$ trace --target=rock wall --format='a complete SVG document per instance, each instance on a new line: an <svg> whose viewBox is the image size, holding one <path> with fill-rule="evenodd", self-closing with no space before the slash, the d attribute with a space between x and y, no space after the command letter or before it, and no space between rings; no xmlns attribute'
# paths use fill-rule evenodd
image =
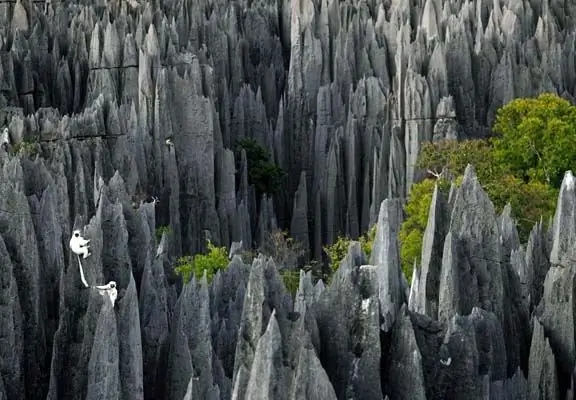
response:
<svg viewBox="0 0 576 400"><path fill-rule="evenodd" d="M261 2L190 1L139 2L135 0L73 4L63 2L19 0L0 3L0 125L7 125L12 143L39 141L49 160L55 158L53 152L68 146L73 157L82 157L87 195L91 197L93 160L103 157L101 175L106 182L118 169L130 195L156 195L162 202L160 225L169 225L177 234L176 250L186 253L202 249L206 230L213 240L228 245L234 240L257 245L264 234L258 230L274 223L308 238L313 256L321 257L321 244L331 243L340 233L355 237L375 222L381 201L389 197L404 197L412 181L421 174L413 168L422 141L485 136L498 107L514 98L551 90L570 98L575 95L574 42L574 4L548 0L541 4L527 1L497 1L445 2L438 0L403 2L314 0ZM274 160L287 172L286 182L265 208L250 187L243 187L242 175L229 151L243 137L252 137L268 149ZM96 210L73 197L72 207L87 217ZM101 156L92 152L98 137L103 147ZM306 181L306 201L295 193ZM172 136L174 147L164 144Z"/></svg>
<svg viewBox="0 0 576 400"><path fill-rule="evenodd" d="M401 202L415 177L414 162L422 141L485 136L497 107L513 98L553 90L570 99L575 95L574 42L574 3L553 1L391 2L282 1L274 2L174 1L139 3L135 0L76 4L21 0L0 3L0 129L8 128L8 140L0 148L0 397L11 399L347 399L574 398L576 292L574 187L572 175L566 175L552 227L535 226L526 245L520 245L509 208L499 217L469 167L462 185L447 199L435 193L423 247L422 262L413 277L404 277L399 269L397 234L401 218ZM341 234L356 236L374 222L378 224L375 248L370 261L354 243L331 284L313 283L310 275L302 274L296 298L287 295L273 260L259 256L248 266L238 257L209 284L205 278L180 287L171 269L177 257L203 248L205 235L227 247L233 241L256 245L275 227L287 228L310 248L312 257L321 258L321 247ZM257 139L288 173L282 192L259 200L248 181L246 155L236 160L231 148L243 136ZM68 241L74 228L90 239L91 256L81 262L89 284L117 283L117 302L82 284L77 257L69 251ZM155 234L160 226L171 227L159 241Z"/></svg>
<svg viewBox="0 0 576 400"><path fill-rule="evenodd" d="M67 187L43 161L15 157L3 162L0 213L1 300L0 395L10 399L274 399L455 399L542 399L571 398L575 385L576 265L573 260L576 194L571 173L566 173L553 224L547 231L540 222L534 228L526 245L521 245L508 209L498 216L469 165L462 183L447 200L435 194L423 249L423 264L416 268L410 286L399 268L397 233L401 218L401 201L386 199L381 204L373 253L369 261L357 241L351 243L348 254L328 286L301 271L298 291L294 297L286 292L274 260L260 255L248 266L235 254L226 270L218 272L212 281L193 279L181 288L170 282L172 263L170 234L165 232L158 244L155 235L155 203L145 203L134 210L119 172L99 187L94 217L73 223L90 239L91 256L80 261L67 249L62 217L69 209L68 196L59 196ZM93 286L115 280L119 295L113 304ZM86 288L80 280L80 266L92 287Z"/></svg>

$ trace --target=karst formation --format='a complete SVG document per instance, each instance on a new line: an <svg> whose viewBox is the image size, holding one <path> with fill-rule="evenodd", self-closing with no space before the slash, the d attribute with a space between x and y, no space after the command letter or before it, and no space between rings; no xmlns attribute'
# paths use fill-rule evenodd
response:
<svg viewBox="0 0 576 400"><path fill-rule="evenodd" d="M412 183L423 176L414 166L422 142L487 137L497 109L512 99L553 91L572 101L576 94L576 4L575 0L83 0L0 0L0 385L0 399L17 400L294 400L573 399L576 386L576 191L572 174L565 174L553 221L536 223L527 242L521 244L509 206L498 216L470 164L461 185L447 195L435 190L422 249L422 262L406 278L400 269L398 233L403 217L402 205ZM327 260L322 248L343 234L355 238L377 223L376 240L370 258L356 241L329 283L302 272L296 296L289 294L278 272L284 266L262 253L249 261L232 251L230 265L212 278L193 279L185 285L173 269L178 258L205 250L206 238L226 248L258 249L269 233L284 229L304 246L306 259ZM268 150L270 160L284 171L281 190L265 195L249 182L249 158L235 144L248 137ZM71 252L69 242L76 229L89 241L90 257Z"/></svg>

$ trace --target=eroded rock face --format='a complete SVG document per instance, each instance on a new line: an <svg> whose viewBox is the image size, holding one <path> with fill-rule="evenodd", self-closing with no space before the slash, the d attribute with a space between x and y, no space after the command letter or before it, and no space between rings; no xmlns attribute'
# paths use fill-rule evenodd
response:
<svg viewBox="0 0 576 400"><path fill-rule="evenodd" d="M88 397L133 398L284 399L329 398L483 398L489 395L496 398L558 396L565 392L574 366L572 335L573 266L547 266L547 244L537 224L529 242L529 256L524 256L508 210L497 218L471 167L448 203L436 192L423 249L429 268L417 268L411 289L399 266L397 236L402 214L399 200L384 200L380 207L371 264L356 241L328 286L321 281L313 283L311 273L301 273L299 287L294 300L286 291L274 260L261 254L249 266L235 253L227 269L216 273L211 280L194 278L179 290L171 281L171 264L176 250L172 242L173 232L164 232L156 243L156 202L133 205L119 172L111 173L107 182L102 178L103 168L97 162L92 197L75 188L77 209L95 211L90 221L79 215L72 225L62 224L64 211L53 199L64 190L57 188L52 172L41 164L15 158L5 164L4 173L14 177L12 187L32 210L44 210L46 217L40 221L24 208L31 224L11 225L19 219L4 219L4 237L23 237L25 226L61 231L59 244L40 230L31 237L47 266L37 276L48 280L60 274L58 287L37 285L37 299L59 297L59 310L53 311L45 301L39 322L51 351L47 398L73 398L84 392ZM23 307L27 307L21 296L7 296L1 312L9 343L16 352L2 353L2 391L16 398L26 398L13 382L26 382L30 364L24 364ZM3 280L6 293L15 293L23 282L13 267L31 260L19 258L15 238L5 242ZM90 241L91 256L80 260L71 253L64 259L65 230L79 228ZM95 289L84 287L80 279L80 266L92 286L117 281L117 298L114 305ZM38 201L32 181L46 187ZM536 294L542 291L540 303L535 305ZM75 374L63 372L72 364ZM531 325L528 319L531 309L535 316ZM534 360L546 358L544 366ZM21 203L5 203L7 208ZM431 315L437 303L437 316Z"/></svg>
<svg viewBox="0 0 576 400"><path fill-rule="evenodd" d="M0 149L0 398L240 399L527 398L561 398L567 392L576 363L574 303L576 219L573 175L566 173L551 230L537 223L527 244L520 244L508 209L499 217L470 166L462 184L447 197L434 194L421 259L413 277L403 277L399 263L397 235L402 218L402 200L421 173L414 166L422 142L484 136L502 103L550 90L573 100L576 96L574 5L569 2L493 2L393 1L383 5L373 1L230 2L178 0L161 4L126 2L43 3L19 1L0 3L0 129L7 128L9 143ZM198 277L183 286L172 269L177 258L204 250L207 237L218 246L241 242L244 251L258 246L276 229L289 229L313 258L322 259L322 247L344 234L354 238L377 223L377 239L369 260L356 242L329 284L302 273L295 299L286 292L275 261L263 255L250 262L231 252L230 266L209 280ZM279 192L261 196L253 184L248 152L235 150L241 138L253 138L285 172ZM79 260L66 245L74 228L90 239L91 257ZM116 304L81 283L81 270L90 286L117 282Z"/></svg>

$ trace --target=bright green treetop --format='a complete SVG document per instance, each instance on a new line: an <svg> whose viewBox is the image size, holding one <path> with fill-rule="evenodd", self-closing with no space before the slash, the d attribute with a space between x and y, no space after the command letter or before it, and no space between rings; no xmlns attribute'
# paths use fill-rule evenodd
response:
<svg viewBox="0 0 576 400"><path fill-rule="evenodd" d="M494 154L499 163L506 164L514 175L524 180L532 179L550 184L554 187L559 188L565 171L574 167L576 160L576 107L566 100L554 94L544 93L535 98L515 99L498 110L493 130L498 135L493 139L494 149Z"/></svg>

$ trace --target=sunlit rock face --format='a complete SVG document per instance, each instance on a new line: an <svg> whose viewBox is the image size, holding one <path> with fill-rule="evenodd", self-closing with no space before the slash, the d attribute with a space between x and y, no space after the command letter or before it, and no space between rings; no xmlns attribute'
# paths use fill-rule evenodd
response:
<svg viewBox="0 0 576 400"><path fill-rule="evenodd" d="M402 276L397 235L403 216L401 203L422 173L414 166L422 142L487 136L497 109L511 99L550 91L572 100L576 96L574 5L569 2L488 1L452 2L438 0L385 2L320 0L231 2L182 0L161 2L126 1L69 3L17 1L0 3L0 380L0 397L11 399L385 399L574 398L575 386L576 197L572 172L566 172L552 224L536 223L527 243L520 243L510 208L497 216L471 165L449 200L434 192L419 265L412 277ZM292 297L283 284L282 261L258 254L250 260L241 251L260 247L278 229L286 230L305 246L303 257L323 258L323 247L343 235L355 238L377 223L375 248L369 258L355 242L331 282L316 281L310 273L301 272L298 291ZM182 284L172 268L179 257L205 250L206 239L225 247L239 243L226 270ZM254 139L285 172L279 192L263 195L251 184L250 159L236 147L242 138ZM91 256L80 261L89 286L117 283L116 302L82 283L77 257L67 247L75 228L90 240Z"/></svg>

